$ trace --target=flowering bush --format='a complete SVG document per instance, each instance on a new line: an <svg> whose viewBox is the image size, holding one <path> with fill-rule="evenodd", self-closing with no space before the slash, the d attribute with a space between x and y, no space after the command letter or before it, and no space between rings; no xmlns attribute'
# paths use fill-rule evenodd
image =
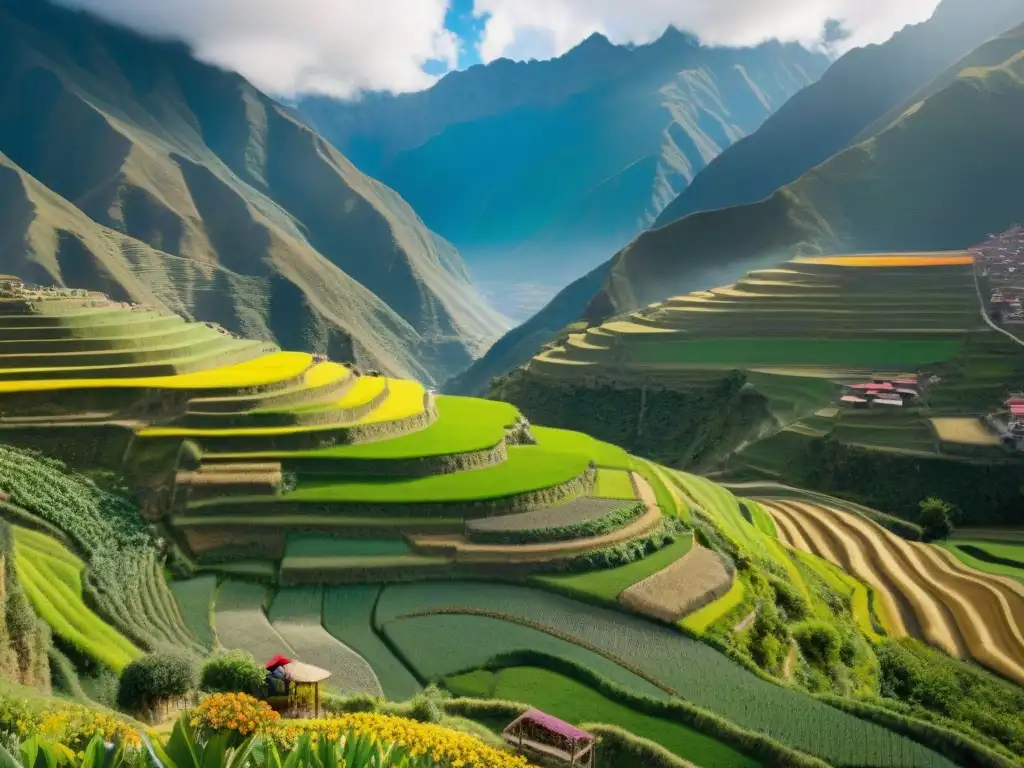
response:
<svg viewBox="0 0 1024 768"><path fill-rule="evenodd" d="M220 693L210 695L203 699L197 708L190 713L189 721L192 728L233 731L245 736L264 730L271 724L280 721L280 716L265 702L243 693Z"/></svg>
<svg viewBox="0 0 1024 768"><path fill-rule="evenodd" d="M70 702L62 703L55 708L51 705L46 711L33 707L30 701L4 697L0 711L0 729L14 734L20 739L40 734L50 740L64 744L75 750L81 750L98 733L108 742L118 741L130 745L139 745L140 738L135 726L106 713Z"/></svg>
<svg viewBox="0 0 1024 768"><path fill-rule="evenodd" d="M436 765L455 768L524 768L529 765L525 759L487 746L474 737L439 726L384 714L363 712L316 720L294 720L282 721L271 728L269 735L281 748L290 749L305 735L333 740L367 736L382 744L397 744L413 758L424 758Z"/></svg>

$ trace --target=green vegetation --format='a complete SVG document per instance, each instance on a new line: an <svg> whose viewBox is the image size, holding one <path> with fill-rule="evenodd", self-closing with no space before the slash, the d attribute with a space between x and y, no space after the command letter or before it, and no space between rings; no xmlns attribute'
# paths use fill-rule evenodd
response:
<svg viewBox="0 0 1024 768"><path fill-rule="evenodd" d="M694 632L704 632L710 627L726 616L730 615L737 607L743 604L745 595L745 589L742 579L735 578L728 592L722 597L687 616L680 622L681 626Z"/></svg>
<svg viewBox="0 0 1024 768"><path fill-rule="evenodd" d="M284 558L333 558L404 555L412 553L412 549L402 539L348 539L304 534L289 536L286 546Z"/></svg>
<svg viewBox="0 0 1024 768"><path fill-rule="evenodd" d="M1008 577L1024 581L1024 544L971 539L953 538L937 544L952 553L956 558L969 567L985 572Z"/></svg>
<svg viewBox="0 0 1024 768"><path fill-rule="evenodd" d="M551 488L575 479L586 471L590 458L585 455L546 450L538 447L509 446L508 460L498 465L477 470L418 478L380 480L324 480L313 477L301 481L296 490L284 496L286 500L295 502L338 501L358 503L430 503L452 502L503 498L536 490ZM232 503L252 503L249 499L231 499Z"/></svg>
<svg viewBox="0 0 1024 768"><path fill-rule="evenodd" d="M75 650L119 672L130 662L141 655L139 649L92 611L83 600L80 576L81 561L51 540L40 550L33 549L32 542L40 539L39 534L25 536L15 529L17 567L19 579L36 613L50 626L54 633Z"/></svg>
<svg viewBox="0 0 1024 768"><path fill-rule="evenodd" d="M633 468L634 463L630 456L620 447L594 439L585 433L537 426L533 426L531 431L538 445L548 450L590 455L599 468L628 470Z"/></svg>
<svg viewBox="0 0 1024 768"><path fill-rule="evenodd" d="M602 498L626 500L636 498L636 493L633 487L629 473L621 470L602 469L598 469L595 496Z"/></svg>
<svg viewBox="0 0 1024 768"><path fill-rule="evenodd" d="M531 577L530 582L543 587L583 599L595 599L599 601L614 604L620 594L630 586L664 569L683 556L690 550L693 540L692 535L682 534L673 543L642 559L619 567L573 574L539 575Z"/></svg>
<svg viewBox="0 0 1024 768"><path fill-rule="evenodd" d="M453 582L386 587L377 606L377 621L427 679L484 665L482 656L515 649L507 640L490 647L490 654L461 648L460 638L475 636L477 624L498 616L504 626L514 623L589 648L619 665L628 665L693 703L753 731L767 732L784 744L834 762L861 764L884 756L889 765L934 765L942 762L936 754L886 730L843 713L804 694L764 680L712 648L669 629L627 615L522 587ZM448 614L453 612L485 614L465 616L470 621L455 629ZM411 621L419 622L418 632L408 632L399 639L392 632ZM398 619L409 614L435 614L418 619ZM446 658L458 652L460 659Z"/></svg>
<svg viewBox="0 0 1024 768"><path fill-rule="evenodd" d="M161 706L170 701L179 700L195 688L198 681L198 674L192 656L174 652L160 652L147 655L133 661L124 668L120 676L117 699L119 707L126 711L151 716Z"/></svg>
<svg viewBox="0 0 1024 768"><path fill-rule="evenodd" d="M725 745L687 726L643 714L610 699L596 690L563 675L544 669L524 667L514 667L492 672L483 670L446 678L445 685L456 695L471 696L523 702L572 723L594 722L615 725L641 737L653 740L675 754L705 768L753 767L761 764Z"/></svg>
<svg viewBox="0 0 1024 768"><path fill-rule="evenodd" d="M403 661L396 657L389 646L384 642L373 626L374 609L381 587L374 585L330 586L324 592L322 621L326 630L355 651L370 664L376 674L385 695L390 699L396 701L409 699L423 688Z"/></svg>
<svg viewBox="0 0 1024 768"><path fill-rule="evenodd" d="M184 624L205 648L214 648L214 639L212 625L213 608L217 586L217 577L213 575L205 575L187 579L174 581L171 585L172 592L177 602Z"/></svg>
<svg viewBox="0 0 1024 768"><path fill-rule="evenodd" d="M238 650L215 653L204 662L199 674L199 687L205 692L239 692L257 696L266 694L266 666L255 661L251 654Z"/></svg>

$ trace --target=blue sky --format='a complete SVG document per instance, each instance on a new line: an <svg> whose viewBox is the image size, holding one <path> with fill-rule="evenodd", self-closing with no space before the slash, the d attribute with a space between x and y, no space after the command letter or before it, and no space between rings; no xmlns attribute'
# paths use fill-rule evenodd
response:
<svg viewBox="0 0 1024 768"><path fill-rule="evenodd" d="M460 47L458 67L463 69L481 62L477 47L483 28L485 19L474 18L472 14L473 0L453 0L445 16L445 27L460 38Z"/></svg>

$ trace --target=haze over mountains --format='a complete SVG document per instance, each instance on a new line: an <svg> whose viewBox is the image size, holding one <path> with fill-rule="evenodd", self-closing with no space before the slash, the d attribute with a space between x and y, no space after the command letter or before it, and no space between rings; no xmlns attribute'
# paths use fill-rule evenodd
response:
<svg viewBox="0 0 1024 768"><path fill-rule="evenodd" d="M571 285L538 314L500 340L489 353L448 385L453 392L486 392L490 379L523 364L537 351L536 339L554 336L561 327L579 318L595 321L674 295L731 281L749 269L784 259L797 252L962 248L1017 221L1024 206L1018 132L1012 126L1021 119L1021 82L1013 77L1020 40L1012 33L986 44L988 39L1024 21L1024 3L944 0L931 20L901 32L885 44L845 54L819 81L790 100L754 134L720 155L698 176L690 189L709 189L708 210L643 233L595 273L603 275L600 289L586 297L595 272ZM686 192L661 215L704 204L695 192ZM762 169L766 178L797 182L772 194L773 188L762 194ZM749 195L772 196L749 204Z"/></svg>
<svg viewBox="0 0 1024 768"><path fill-rule="evenodd" d="M398 194L362 173L296 116L236 75L197 62L183 45L157 42L44 2L0 1L0 268L30 281L106 291L119 299L162 305L191 318L218 322L234 332L361 363L391 373L437 383L462 369L508 326L479 296L453 246L428 230Z"/></svg>
<svg viewBox="0 0 1024 768"><path fill-rule="evenodd" d="M297 110L365 172L396 188L432 228L453 242L504 312L524 320L558 289L589 270L653 222L659 213L718 153L754 130L793 94L818 78L830 62L823 54L773 42L749 49L707 48L671 27L657 42L639 47L617 46L596 34L562 57L548 61L515 62L505 59L447 76L428 91L397 96L374 94L358 101L341 102L319 96L299 101Z"/></svg>

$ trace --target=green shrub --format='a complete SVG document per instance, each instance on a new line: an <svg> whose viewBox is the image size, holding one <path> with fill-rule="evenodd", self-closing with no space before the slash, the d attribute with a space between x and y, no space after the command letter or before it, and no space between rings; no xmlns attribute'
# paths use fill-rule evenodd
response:
<svg viewBox="0 0 1024 768"><path fill-rule="evenodd" d="M953 518L955 513L951 505L934 496L927 498L920 502L919 522L922 528L922 539L927 542L948 539L953 531Z"/></svg>
<svg viewBox="0 0 1024 768"><path fill-rule="evenodd" d="M159 652L139 658L127 665L121 673L117 697L118 705L126 711L147 714L152 712L156 706L169 700L181 697L195 688L197 675L192 658L183 654L171 652Z"/></svg>
<svg viewBox="0 0 1024 768"><path fill-rule="evenodd" d="M267 669L255 661L251 654L244 651L236 650L213 655L203 664L200 675L200 689L209 692L240 692L258 696L265 695Z"/></svg>
<svg viewBox="0 0 1024 768"><path fill-rule="evenodd" d="M772 589L775 603L784 613L787 620L792 621L800 621L808 616L810 608L808 602L798 590L789 583L773 576L769 576L768 581Z"/></svg>
<svg viewBox="0 0 1024 768"><path fill-rule="evenodd" d="M813 620L793 626L791 631L802 652L809 662L821 668L826 669L841 662L842 637L836 628L825 622Z"/></svg>
<svg viewBox="0 0 1024 768"><path fill-rule="evenodd" d="M321 707L327 714L341 714L377 711L381 704L381 699L367 694L356 694L345 697L329 695L321 695Z"/></svg>

